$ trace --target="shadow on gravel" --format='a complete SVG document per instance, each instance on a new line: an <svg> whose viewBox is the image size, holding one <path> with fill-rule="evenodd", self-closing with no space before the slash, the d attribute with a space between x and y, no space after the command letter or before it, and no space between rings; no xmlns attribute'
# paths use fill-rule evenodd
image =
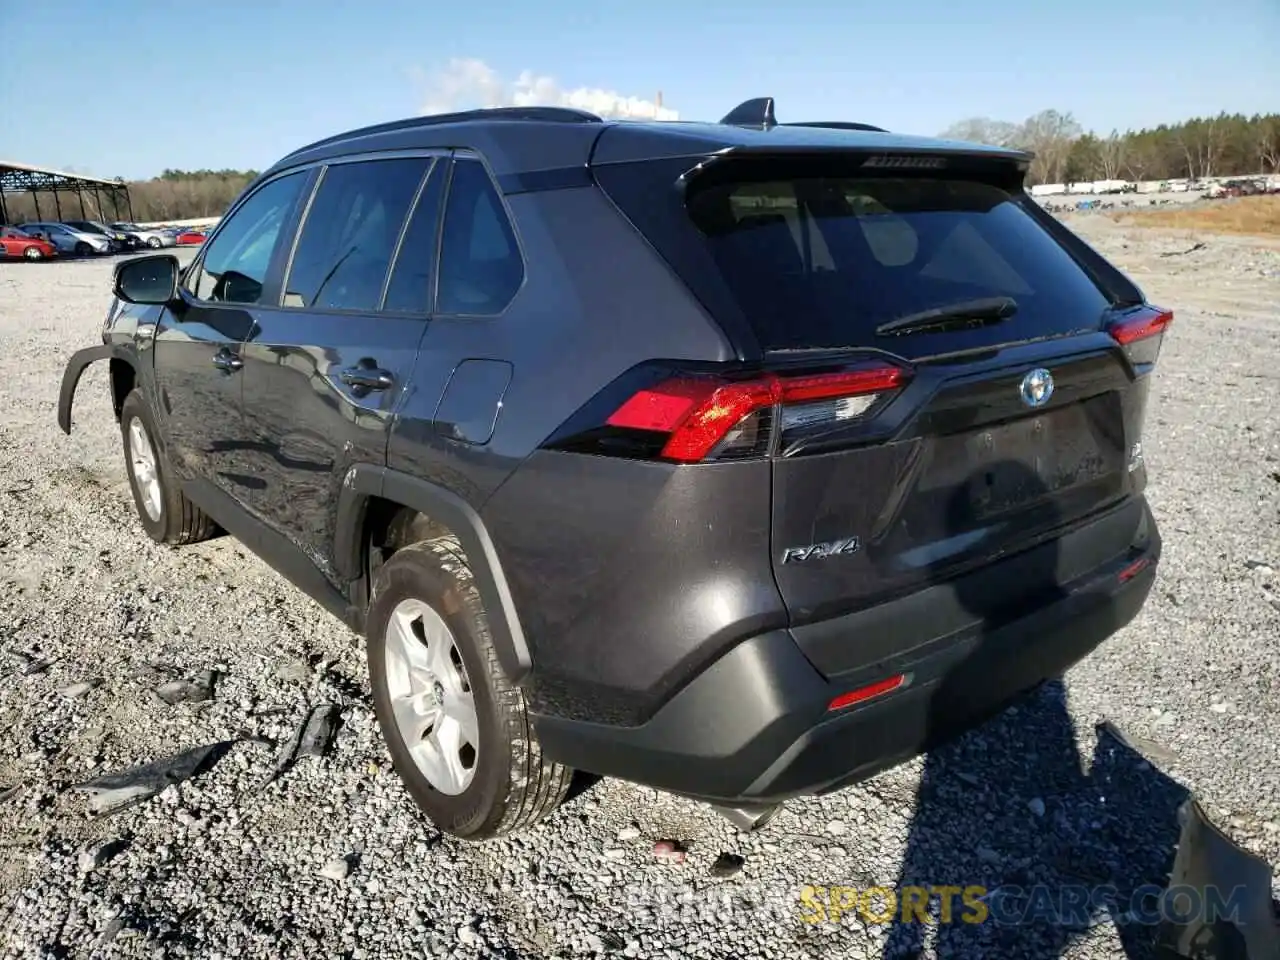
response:
<svg viewBox="0 0 1280 960"><path fill-rule="evenodd" d="M896 892L912 887L928 892L929 924L904 912L901 899L884 942L884 958L915 957L930 940L938 957L975 956L1046 960L1061 957L1072 942L1101 934L1098 924L1116 924L1127 958L1154 958L1156 899L1166 886L1180 830L1178 811L1188 793L1115 737L1099 730L1097 746L1087 769L1078 751L1064 683L1052 679L967 736L928 754ZM1057 580L1061 559L1056 546L1025 555L1008 593L1034 609L1064 596ZM984 665L961 664L931 700L931 729L937 729L1001 661ZM1008 597L970 595L958 589L960 604L988 623L1008 614ZM953 520L972 508L972 483L951 501ZM940 903L939 887L954 887L949 918ZM1034 489L1039 479L1015 463L1003 468L1024 473L1020 481ZM1048 510L1028 521L1052 526L1057 518ZM1127 920L1135 909L1145 923Z"/></svg>

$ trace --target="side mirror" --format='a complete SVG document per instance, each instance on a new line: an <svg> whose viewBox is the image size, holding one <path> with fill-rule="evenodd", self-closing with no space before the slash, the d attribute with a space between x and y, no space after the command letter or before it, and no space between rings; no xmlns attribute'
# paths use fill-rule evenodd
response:
<svg viewBox="0 0 1280 960"><path fill-rule="evenodd" d="M167 254L137 258L123 262L116 269L113 284L113 291L116 297L128 303L143 305L162 305L172 302L177 296L177 288L180 266L176 257Z"/></svg>

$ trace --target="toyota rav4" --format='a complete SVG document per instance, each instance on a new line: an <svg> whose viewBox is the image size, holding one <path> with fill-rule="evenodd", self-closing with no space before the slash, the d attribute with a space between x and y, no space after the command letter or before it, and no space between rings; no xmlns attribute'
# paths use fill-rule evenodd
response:
<svg viewBox="0 0 1280 960"><path fill-rule="evenodd" d="M712 804L749 829L789 798L837 791L960 734L1078 661L1138 614L1153 584L1161 543L1146 501L1142 433L1153 370L1171 315L1025 193L1026 152L900 135L861 123L778 123L770 99L748 101L718 123L613 122L566 108L506 108L410 119L337 135L289 154L245 189L189 264L159 253L118 264L102 344L76 352L64 373L58 418L69 434L74 390L87 364L105 359L138 519L152 540L178 546L229 532L366 639L374 708L408 793L444 832L476 840L532 825L564 800L573 770L628 780Z"/></svg>

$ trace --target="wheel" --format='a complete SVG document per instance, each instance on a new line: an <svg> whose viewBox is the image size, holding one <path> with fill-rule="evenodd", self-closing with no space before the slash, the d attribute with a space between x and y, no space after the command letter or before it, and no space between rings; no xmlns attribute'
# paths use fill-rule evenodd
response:
<svg viewBox="0 0 1280 960"><path fill-rule="evenodd" d="M161 242L160 238L152 236L147 241L147 246L152 249L159 249L161 246Z"/></svg>
<svg viewBox="0 0 1280 960"><path fill-rule="evenodd" d="M562 802L570 786L573 770L545 759L529 722L523 694L508 682L499 665L490 634L486 611L455 537L445 536L400 549L376 573L366 626L368 659L375 711L396 770L414 802L441 831L461 839L476 841L507 834L542 820Z"/></svg>
<svg viewBox="0 0 1280 960"><path fill-rule="evenodd" d="M36 247L27 247L24 251L24 256L27 260L34 261L38 261L42 259L43 255L40 249Z"/></svg>
<svg viewBox="0 0 1280 960"><path fill-rule="evenodd" d="M91 245L83 241L75 243L74 252L76 256L89 256L93 251Z"/></svg>
<svg viewBox="0 0 1280 960"><path fill-rule="evenodd" d="M148 536L156 542L174 545L182 545L208 539L215 534L217 527L202 511L183 494L173 479L172 471L160 447L155 441L156 431L153 417L141 392L136 389L129 393L122 405L120 419L128 478L139 517Z"/></svg>

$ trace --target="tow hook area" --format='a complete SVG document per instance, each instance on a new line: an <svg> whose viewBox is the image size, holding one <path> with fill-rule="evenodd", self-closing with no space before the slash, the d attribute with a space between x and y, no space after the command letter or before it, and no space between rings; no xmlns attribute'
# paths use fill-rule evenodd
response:
<svg viewBox="0 0 1280 960"><path fill-rule="evenodd" d="M741 805L731 806L711 805L711 808L724 817L732 824L744 833L750 833L762 828L770 822L782 808L781 803L771 805Z"/></svg>

